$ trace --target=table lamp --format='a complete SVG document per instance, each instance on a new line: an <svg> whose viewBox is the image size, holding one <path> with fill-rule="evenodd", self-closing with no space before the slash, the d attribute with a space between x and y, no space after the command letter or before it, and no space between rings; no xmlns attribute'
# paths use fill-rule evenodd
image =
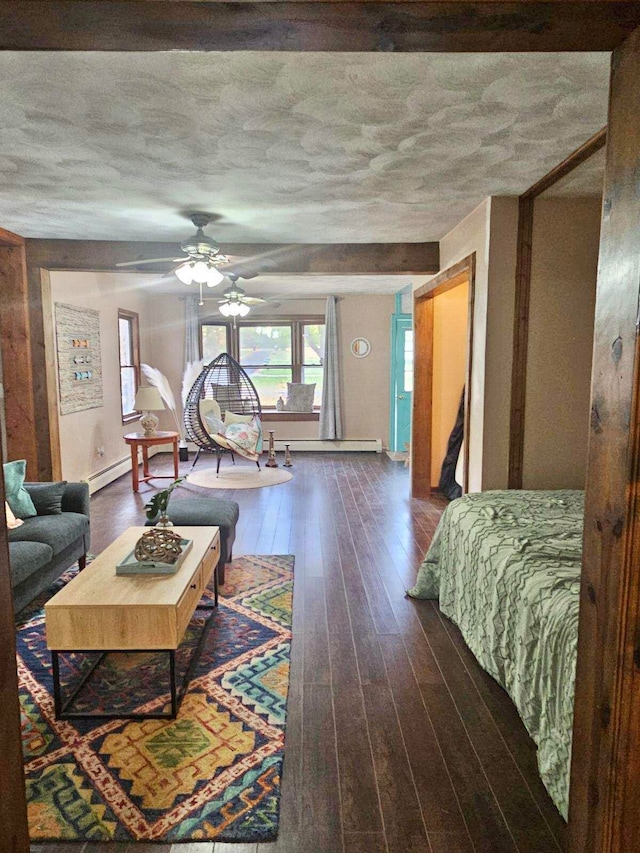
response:
<svg viewBox="0 0 640 853"><path fill-rule="evenodd" d="M140 386L136 393L134 407L137 411L142 411L143 415L140 419L140 424L144 431L144 436L151 436L155 435L159 420L152 410L161 410L165 408L163 401L157 388L153 386Z"/></svg>

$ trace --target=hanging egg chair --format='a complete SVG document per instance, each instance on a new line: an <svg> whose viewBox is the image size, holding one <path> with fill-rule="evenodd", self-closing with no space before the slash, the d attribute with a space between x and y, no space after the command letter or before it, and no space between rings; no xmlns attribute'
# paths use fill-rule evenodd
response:
<svg viewBox="0 0 640 853"><path fill-rule="evenodd" d="M219 443L216 438L229 412L239 416L260 419L262 412L261 404L256 389L248 375L238 362L227 353L222 353L203 369L187 396L183 416L185 428L188 437L198 448L191 470L194 468L202 451L216 452L218 473L222 454L229 451L235 465L234 453L230 448ZM256 458L256 464L260 469L260 461Z"/></svg>

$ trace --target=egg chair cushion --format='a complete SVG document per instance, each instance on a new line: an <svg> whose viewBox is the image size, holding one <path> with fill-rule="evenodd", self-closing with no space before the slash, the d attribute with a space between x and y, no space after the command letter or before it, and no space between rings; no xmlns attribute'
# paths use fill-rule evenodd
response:
<svg viewBox="0 0 640 853"><path fill-rule="evenodd" d="M214 440L223 447L252 461L257 461L259 457L259 445L261 444L262 430L258 417L253 417L248 423L238 422L226 425L224 435L218 434L214 436Z"/></svg>

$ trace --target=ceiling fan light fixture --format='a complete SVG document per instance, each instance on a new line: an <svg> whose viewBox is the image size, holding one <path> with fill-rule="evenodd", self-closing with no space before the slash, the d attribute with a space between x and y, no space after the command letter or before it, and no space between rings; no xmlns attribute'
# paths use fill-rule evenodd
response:
<svg viewBox="0 0 640 853"><path fill-rule="evenodd" d="M193 282L194 278L193 267L194 266L191 262L187 262L182 264L176 268L175 273L179 280L184 284L189 285Z"/></svg>
<svg viewBox="0 0 640 853"><path fill-rule="evenodd" d="M198 284L202 283L203 284L208 281L209 267L207 263L201 260L199 260L194 263L192 268L193 280Z"/></svg>
<svg viewBox="0 0 640 853"><path fill-rule="evenodd" d="M249 307L235 300L229 300L220 304L219 309L220 313L227 317L231 317L246 316L249 312Z"/></svg>
<svg viewBox="0 0 640 853"><path fill-rule="evenodd" d="M208 287L214 287L219 284L224 280L224 275L214 266L209 266L208 271L206 283Z"/></svg>

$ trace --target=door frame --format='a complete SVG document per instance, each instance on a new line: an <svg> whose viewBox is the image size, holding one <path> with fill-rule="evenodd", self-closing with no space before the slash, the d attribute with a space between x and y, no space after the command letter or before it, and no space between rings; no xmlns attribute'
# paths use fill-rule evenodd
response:
<svg viewBox="0 0 640 853"><path fill-rule="evenodd" d="M469 288L467 334L467 355L464 416L464 468L463 491L468 493L469 481L469 447L471 404L471 386L473 362L473 329L475 296L476 256L475 252L438 274L414 292L414 384L412 406L411 456L411 493L413 498L428 499L431 494L432 418L434 310L433 298L468 281Z"/></svg>
<svg viewBox="0 0 640 853"><path fill-rule="evenodd" d="M395 447L396 441L396 415L397 403L396 399L398 390L397 387L397 361L396 350L399 321L407 321L412 324L413 319L412 314L400 311L398 311L398 300L396 294L396 312L392 315L391 322L391 358L390 381L390 411L389 434L389 448L391 452L401 452Z"/></svg>

